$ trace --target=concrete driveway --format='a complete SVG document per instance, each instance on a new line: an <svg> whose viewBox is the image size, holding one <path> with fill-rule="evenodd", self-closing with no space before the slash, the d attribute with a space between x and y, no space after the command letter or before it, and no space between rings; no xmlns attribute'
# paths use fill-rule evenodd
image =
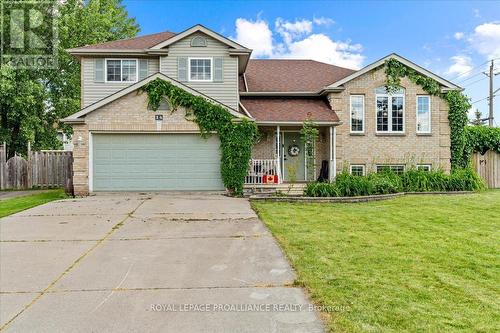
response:
<svg viewBox="0 0 500 333"><path fill-rule="evenodd" d="M323 332L323 327L302 289L292 287L295 275L273 238L251 209L247 200L206 193L176 193L138 194L106 194L80 199L63 200L40 206L0 220L0 330L16 332L218 332Z"/></svg>

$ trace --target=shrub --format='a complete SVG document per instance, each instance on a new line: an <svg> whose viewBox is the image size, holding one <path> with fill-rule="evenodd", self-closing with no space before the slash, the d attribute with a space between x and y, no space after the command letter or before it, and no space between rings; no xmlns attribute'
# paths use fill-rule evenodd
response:
<svg viewBox="0 0 500 333"><path fill-rule="evenodd" d="M446 190L453 191L475 191L484 189L485 187L484 181L469 167L465 168L455 169L449 177L448 185Z"/></svg>
<svg viewBox="0 0 500 333"><path fill-rule="evenodd" d="M483 180L469 167L467 168L455 169L450 176L440 170L432 171L421 171L413 169L405 172L400 175L390 171L385 171L378 173L372 173L367 176L354 176L344 172L338 175L334 183L308 183L305 192L305 196L318 197L351 196L362 196L374 194L388 194L402 192L458 191L477 191L485 188Z"/></svg>
<svg viewBox="0 0 500 333"><path fill-rule="evenodd" d="M336 183L314 182L310 182L312 183L308 183L306 187L304 192L306 196L311 197L333 197L340 196L340 193L338 189L335 184Z"/></svg>
<svg viewBox="0 0 500 333"><path fill-rule="evenodd" d="M440 170L436 171L425 171L413 169L406 172L401 175L402 189L406 192L416 192L439 191L445 191L447 188L448 176L444 172Z"/></svg>
<svg viewBox="0 0 500 333"><path fill-rule="evenodd" d="M352 175L346 172L343 172L336 177L335 183L338 190L341 196L358 196L369 195L373 193L373 187L370 181L367 177L359 176Z"/></svg>

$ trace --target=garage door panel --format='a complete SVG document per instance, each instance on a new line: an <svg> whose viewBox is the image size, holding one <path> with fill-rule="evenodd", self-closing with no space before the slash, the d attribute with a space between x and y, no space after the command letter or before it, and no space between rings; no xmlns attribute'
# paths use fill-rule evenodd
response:
<svg viewBox="0 0 500 333"><path fill-rule="evenodd" d="M212 136L207 139L203 139L197 134L93 134L93 191L148 190L222 190L223 186L220 173L220 144L217 136Z"/></svg>

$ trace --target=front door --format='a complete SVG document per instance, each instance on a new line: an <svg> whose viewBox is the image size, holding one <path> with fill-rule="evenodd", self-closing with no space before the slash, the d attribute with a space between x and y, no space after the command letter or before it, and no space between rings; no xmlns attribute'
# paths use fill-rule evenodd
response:
<svg viewBox="0 0 500 333"><path fill-rule="evenodd" d="M305 151L301 136L299 132L284 132L283 137L283 163L284 181L290 182L301 181L305 181Z"/></svg>

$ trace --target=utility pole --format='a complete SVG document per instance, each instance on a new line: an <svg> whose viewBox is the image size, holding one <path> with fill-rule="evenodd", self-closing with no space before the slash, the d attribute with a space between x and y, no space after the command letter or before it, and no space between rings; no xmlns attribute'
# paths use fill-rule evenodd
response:
<svg viewBox="0 0 500 333"><path fill-rule="evenodd" d="M489 74L489 127L493 127L493 80L494 72L493 74L494 68L494 60L491 60L491 62Z"/></svg>
<svg viewBox="0 0 500 333"><path fill-rule="evenodd" d="M500 72L498 73L494 73L494 60L492 59L490 64L489 73L483 72L485 75L489 77L489 95L488 99L489 103L489 118L488 116L489 123L489 127L493 127L493 119L494 121L493 112L493 100L495 96L494 94L499 90L498 88L495 92L493 89L493 80L494 76L500 74Z"/></svg>

